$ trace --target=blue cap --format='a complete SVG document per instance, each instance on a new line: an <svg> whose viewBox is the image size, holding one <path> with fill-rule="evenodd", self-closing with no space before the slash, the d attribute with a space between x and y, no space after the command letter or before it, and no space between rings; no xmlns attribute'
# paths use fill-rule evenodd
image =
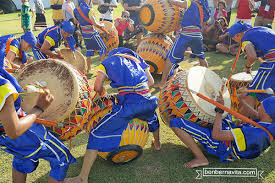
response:
<svg viewBox="0 0 275 183"><path fill-rule="evenodd" d="M252 28L252 26L248 24L238 22L238 23L233 24L229 29L229 34L232 39L236 34L237 34L245 31L251 28Z"/></svg>
<svg viewBox="0 0 275 183"><path fill-rule="evenodd" d="M64 21L60 24L62 25L60 26L62 30L66 32L67 33L71 34L72 35L74 33L75 29L74 24L70 21Z"/></svg>
<svg viewBox="0 0 275 183"><path fill-rule="evenodd" d="M266 113L274 120L275 120L275 97L273 96L268 98L267 98L264 100L263 100L262 104L264 108Z"/></svg>
<svg viewBox="0 0 275 183"><path fill-rule="evenodd" d="M27 42L32 48L36 47L37 41L36 37L34 35L31 31L28 31L23 35L20 37Z"/></svg>

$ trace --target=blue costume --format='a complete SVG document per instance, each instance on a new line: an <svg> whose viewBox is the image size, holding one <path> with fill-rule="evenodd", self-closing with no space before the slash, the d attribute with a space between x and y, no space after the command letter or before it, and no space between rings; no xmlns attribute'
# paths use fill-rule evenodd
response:
<svg viewBox="0 0 275 183"><path fill-rule="evenodd" d="M0 38L0 54L3 58L1 60L0 58L1 63L0 67L2 68L3 66L7 67L8 63L6 62L9 62L5 59L4 58L8 52L11 51L15 53L16 57L20 57L18 58L21 59L22 64L25 64L27 61L27 55L26 51L22 51L21 48L21 44L20 46L21 39L25 40L31 47L35 47L37 41L36 40L35 36L29 31L28 30L25 34L18 38L17 38L13 35L9 35L1 37ZM4 63L5 61L5 65Z"/></svg>
<svg viewBox="0 0 275 183"><path fill-rule="evenodd" d="M170 49L166 57L169 58L173 65L172 67L172 71L176 65L184 59L184 53L187 47L191 47L192 51L196 57L203 59L205 59L203 48L202 36L201 29L202 29L200 13L199 9L196 3L191 1L192 0L186 0L187 4L187 8L184 14L181 26L181 29L179 33L179 36ZM201 1L201 3L207 4L207 8L208 6L207 1ZM207 17L209 16L205 16L203 17Z"/></svg>
<svg viewBox="0 0 275 183"><path fill-rule="evenodd" d="M216 140L212 138L212 128L204 128L196 124L181 118L175 118L170 121L170 127L175 127L179 128L183 130L193 137L194 139L198 140L207 152L218 157L221 162L228 162L233 161L237 159L250 159L258 157L259 155L271 145L269 136L265 131L259 128L254 127L248 124L244 124L241 126L236 127L232 120L231 116L229 114L222 122L222 130L231 130L235 140L231 141L222 141ZM257 122L265 128L275 137L275 122L271 123L263 122Z"/></svg>
<svg viewBox="0 0 275 183"><path fill-rule="evenodd" d="M18 171L25 174L33 172L37 167L39 163L39 159L44 159L49 161L51 167L50 176L56 180L61 181L65 179L68 168L71 163L76 163L76 161L69 151L69 149L59 140L44 126L40 124L34 124L22 135L16 139L12 139L7 136L1 122L0 123L0 149L14 156L13 163L13 168ZM21 103L18 92L24 92L18 84L15 78L5 71L4 69L0 68L0 109L1 111L6 101L7 97L12 96L14 100L14 106L19 116L24 116L25 114L20 107Z"/></svg>
<svg viewBox="0 0 275 183"><path fill-rule="evenodd" d="M275 91L275 31L271 29L264 27L258 27L252 28L246 24L236 23L230 27L229 32L231 37L234 37L238 33L245 32L241 40L242 50L245 50L246 45L252 44L256 50L260 51L265 58L265 62L261 64L257 73L253 80L248 89L260 89L260 90L264 89L271 88ZM266 98L271 96L271 94L261 93L256 93L256 96L259 101L263 101Z"/></svg>
<svg viewBox="0 0 275 183"><path fill-rule="evenodd" d="M36 48L33 49L33 53L37 60L43 59L47 59L49 57L48 56L41 52L40 49L44 42L45 41L47 41L51 46L50 50L53 51L61 45L63 40L64 40L67 45L69 46L72 51L75 51L75 41L72 35L74 31L74 26L72 22L68 21L63 21L59 27L59 25L51 27L46 29L38 35L38 38ZM61 30L62 30L70 34L71 34L71 36L65 39L62 37Z"/></svg>
<svg viewBox="0 0 275 183"><path fill-rule="evenodd" d="M112 112L106 115L90 132L87 149L94 149L103 152L110 152L118 150L121 139L122 132L126 129L129 122L135 117L148 122L150 132L156 131L159 127L159 122L155 110L157 106L157 98L151 95L148 85L147 86L148 79L145 72L149 67L141 57L131 50L124 48L113 49L109 54L109 58L105 59L99 67L98 72L101 72L105 74L111 82L111 87L118 89L117 102L114 102ZM117 54L124 54L129 55L138 59L139 63L131 59L116 55Z"/></svg>
<svg viewBox="0 0 275 183"><path fill-rule="evenodd" d="M107 55L107 48L104 42L97 31L95 30L93 25L85 19L89 19L91 17L95 18L94 14L92 10L88 4L87 6L87 3L82 0L83 1L79 1L79 10L78 8L74 9L74 16L78 21L80 25L82 37L84 38L84 42L86 46L87 51L86 54L87 58L89 56L93 56L94 54L95 49L99 54L101 57L103 54ZM85 18L80 14L82 14L82 12L85 17Z"/></svg>

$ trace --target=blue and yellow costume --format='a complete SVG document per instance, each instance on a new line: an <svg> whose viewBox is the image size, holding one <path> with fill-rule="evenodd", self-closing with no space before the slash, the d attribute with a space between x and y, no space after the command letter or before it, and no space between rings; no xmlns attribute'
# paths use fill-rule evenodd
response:
<svg viewBox="0 0 275 183"><path fill-rule="evenodd" d="M79 22L82 36L84 38L84 42L86 46L87 51L86 54L87 58L89 56L94 56L94 51L96 50L99 54L101 57L103 54L107 55L107 48L104 42L100 36L97 30L95 30L93 25L84 18L89 19L89 17L94 17L95 20L94 12L93 11L87 3L82 0L80 1L79 2L79 8L74 9L74 16L78 21ZM85 17L85 18L83 17L84 15Z"/></svg>
<svg viewBox="0 0 275 183"><path fill-rule="evenodd" d="M76 163L76 161L69 151L69 149L49 131L46 127L40 124L34 124L22 135L16 139L12 139L7 136L1 122L0 123L0 149L14 156L13 163L13 168L18 171L25 174L33 172L37 167L39 163L39 159L44 159L49 161L51 167L50 176L56 180L61 181L65 179L68 168L71 163ZM14 100L14 106L19 116L24 116L25 114L20 106L21 102L18 92L24 92L18 84L15 78L5 71L4 69L0 68L0 110L2 110L7 98L10 96L12 96Z"/></svg>
<svg viewBox="0 0 275 183"><path fill-rule="evenodd" d="M222 141L216 140L212 138L212 128L205 128L181 118L175 118L170 121L170 127L175 127L179 128L183 130L193 137L194 139L198 140L207 152L218 157L221 162L228 162L233 161L237 159L250 159L258 157L259 155L271 145L269 136L265 131L259 128L254 127L248 124L244 124L241 126L236 127L232 120L231 116L229 114L222 122L222 130L231 130L235 140L231 141ZM275 137L275 122L271 123L263 122L257 122L265 128Z"/></svg>
<svg viewBox="0 0 275 183"><path fill-rule="evenodd" d="M258 27L252 28L246 24L236 23L229 28L230 37L234 37L238 33L245 32L241 40L241 44L243 52L247 44L252 44L256 50L260 51L263 56L264 54L265 62L261 64L257 73L253 80L248 89L260 89L260 90L264 89L271 88L275 91L275 31L271 29L264 27ZM256 96L259 101L263 101L266 98L271 96L271 94L261 93L257 93Z"/></svg>
<svg viewBox="0 0 275 183"><path fill-rule="evenodd" d="M98 72L104 73L111 82L110 84L112 88L117 88L119 93L116 97L118 101L113 105L112 112L106 115L90 132L87 149L91 149L98 150L102 152L110 152L118 150L121 139L122 132L126 129L129 122L135 117L148 122L150 132L156 131L159 127L159 122L155 110L157 106L157 98L151 95L148 85L147 86L148 79L145 72L149 67L141 57L131 50L124 48L113 49L109 54L109 58L105 59L99 67ZM117 55L120 54L124 54L129 55L138 59L139 63L133 60Z"/></svg>
<svg viewBox="0 0 275 183"><path fill-rule="evenodd" d="M74 27L73 23L66 21L64 21L60 24L62 25L53 26L44 30L43 32L38 35L37 45L36 48L33 49L33 53L37 60L43 59L47 59L49 57L48 56L41 52L40 49L44 42L45 41L47 41L51 46L50 50L53 51L61 45L63 40L69 46L72 51L75 51L75 41L73 37L74 36L71 36L65 39L62 37L61 30L62 29L66 32L71 34L72 35L74 31L70 30L72 28L66 28L72 26L74 30ZM69 31L65 31L68 29Z"/></svg>
<svg viewBox="0 0 275 183"><path fill-rule="evenodd" d="M187 47L191 47L193 54L197 57L202 59L206 59L205 58L203 50L202 33L201 34L202 27L201 22L201 15L197 4L194 2L190 0L186 0L187 4L187 8L184 14L183 19L181 25L181 29L179 32L179 36L170 49L166 57L169 58L173 65L172 68L176 66L179 62L183 61L184 57L184 53ZM207 1L201 1L201 2L206 4L208 8L208 6Z"/></svg>
<svg viewBox="0 0 275 183"><path fill-rule="evenodd" d="M34 35L29 31L28 30L25 34L18 38L17 38L13 35L9 35L1 37L0 38L0 54L3 55L4 58L8 52L11 51L15 53L16 57L20 57L18 58L20 59L22 64L28 63L27 62L28 58L27 60L28 55L26 52L21 50L21 39L25 40L31 47L35 47L36 41L36 39ZM4 59L0 59L0 63L1 63L0 67L11 68L11 66L8 60L3 58Z"/></svg>

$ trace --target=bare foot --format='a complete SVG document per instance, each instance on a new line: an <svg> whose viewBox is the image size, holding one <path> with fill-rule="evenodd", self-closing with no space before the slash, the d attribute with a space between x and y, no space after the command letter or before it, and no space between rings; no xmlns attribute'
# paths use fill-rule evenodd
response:
<svg viewBox="0 0 275 183"><path fill-rule="evenodd" d="M160 151L161 149L161 144L159 140L158 141L154 140L152 142L152 146L154 146L155 150Z"/></svg>
<svg viewBox="0 0 275 183"><path fill-rule="evenodd" d="M200 58L199 63L200 61L200 66L202 66L208 68L208 62L205 60L201 60Z"/></svg>
<svg viewBox="0 0 275 183"><path fill-rule="evenodd" d="M79 176L72 178L66 178L64 181L64 183L88 183L88 180L85 180Z"/></svg>
<svg viewBox="0 0 275 183"><path fill-rule="evenodd" d="M184 167L187 168L193 168L202 166L206 166L210 164L209 163L207 159L205 158L196 158L184 164Z"/></svg>

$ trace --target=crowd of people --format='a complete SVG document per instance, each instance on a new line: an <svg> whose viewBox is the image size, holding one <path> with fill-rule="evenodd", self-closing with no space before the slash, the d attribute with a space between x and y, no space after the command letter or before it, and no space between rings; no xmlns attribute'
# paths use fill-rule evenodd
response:
<svg viewBox="0 0 275 183"><path fill-rule="evenodd" d="M251 0L237 0L236 5L238 10L236 23L229 27L232 1L213 1L213 8L208 8L206 1L176 0L168 0L172 5L185 9L178 36L167 54L161 81L156 85L145 60L134 51L123 47L123 35L133 33L138 43L142 40L143 29L138 15L142 0L125 0L121 2L124 9L120 18L114 20L113 12L117 5L117 1L113 0L78 0L76 5L70 0L51 0L54 25L43 30L36 38L33 33L30 18L31 9L28 0L22 0L22 8L21 12L24 35L17 37L10 35L0 37L0 134L0 149L14 156L12 167L13 181L17 183L25 182L27 174L33 172L39 164L39 159L44 159L50 162L51 168L49 182L87 183L90 171L96 159L98 152L110 152L118 150L122 133L131 119L138 118L148 122L149 130L153 135L154 139L152 144L156 151L162 150L159 135L159 121L156 111L158 98L150 93L150 86L162 88L170 77L179 71L179 63L184 61L185 56L198 58L200 66L208 68L208 62L205 57L203 44L222 53L234 55L239 47L247 54L245 73L251 73L251 67L258 59L263 60L256 75L248 89L252 91L264 91L268 89L275 91L275 31L267 27L250 25L251 15L254 4ZM101 62L97 69L97 75L93 85L94 90L101 96L106 96L105 81L110 80L110 86L119 90L111 111L102 118L96 127L90 131L82 167L79 176L65 179L70 164L77 162L65 145L48 130L44 125L35 123L36 119L51 105L54 97L48 89L43 89L36 103L27 115L22 109L19 94L24 91L16 79L7 71L11 68L21 69L28 64L28 52L31 48L36 60L51 58L64 59L56 50L63 43L74 52L77 48L81 48L81 43L77 46L77 41L74 37L83 38L86 49L87 65L91 69L91 58L96 53L100 54ZM247 159L256 158L270 146L272 140L275 136L275 98L274 94L262 92L249 92L245 94L240 94L241 114L253 120L265 130L246 123L238 125L234 123L230 114L226 118L222 118L224 110L218 107L214 108L216 115L213 124L213 128L204 128L183 118L175 118L170 120L170 126L173 131L186 146L190 148L195 158L183 165L187 168L193 168L201 166L206 166L210 163L194 140L198 140L207 152L218 157L222 163L240 159ZM96 20L93 8L93 3L99 3L100 20L109 21L114 23L118 31L121 47L113 49L107 55L107 49L105 44L96 28L109 35L104 25ZM272 22L274 17L274 0L261 1L257 23L270 23L269 11L273 11ZM36 0L36 27L47 27L42 1ZM216 100L220 105L224 105L223 97L220 93ZM254 108L256 101L260 102L258 109ZM205 18L201 16L201 5L204 12ZM209 12L209 18L206 13L211 9L215 12ZM242 14L248 11L249 17ZM14 61L18 58L20 63Z"/></svg>

